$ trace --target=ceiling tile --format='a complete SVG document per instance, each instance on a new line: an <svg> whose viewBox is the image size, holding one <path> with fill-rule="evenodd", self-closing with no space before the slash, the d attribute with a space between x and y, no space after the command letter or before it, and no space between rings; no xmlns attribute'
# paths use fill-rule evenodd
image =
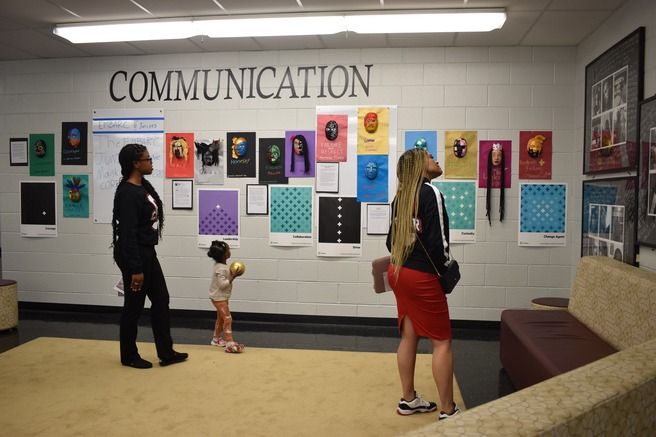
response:
<svg viewBox="0 0 656 437"><path fill-rule="evenodd" d="M220 16L225 15L225 12L210 0L185 0L181 8L181 0L138 0L136 1L150 11L156 17L177 17L208 16L213 15Z"/></svg>
<svg viewBox="0 0 656 437"><path fill-rule="evenodd" d="M588 11L597 10L616 10L621 4L626 2L626 0L578 0L574 1L570 0L552 0L547 9L553 11L562 10L590 10Z"/></svg>
<svg viewBox="0 0 656 437"><path fill-rule="evenodd" d="M140 55L144 53L142 51L128 43L122 42L115 42L113 43L100 43L80 44L75 46L78 48L88 54L88 56L125 56Z"/></svg>
<svg viewBox="0 0 656 437"><path fill-rule="evenodd" d="M546 12L540 16L521 42L521 45L555 45L559 46L576 45L600 25L611 13L610 11L602 12L593 12L589 11L581 12L573 12Z"/></svg>
<svg viewBox="0 0 656 437"><path fill-rule="evenodd" d="M312 11L316 12L323 11L337 11L360 10L374 10L381 9L380 2L379 0L332 0L328 2L324 0L302 0L303 8L304 11Z"/></svg>
<svg viewBox="0 0 656 437"><path fill-rule="evenodd" d="M508 46L519 45L523 37L529 30L540 14L539 12L509 12L507 21L502 28L489 32L483 32L459 33L455 40L455 45L460 46L465 46L469 45L478 46Z"/></svg>
<svg viewBox="0 0 656 437"><path fill-rule="evenodd" d="M107 20L149 19L153 17L127 0L115 1L89 0L56 0L60 5L80 16L80 19L66 13L66 23L75 22L81 22Z"/></svg>
<svg viewBox="0 0 656 437"><path fill-rule="evenodd" d="M4 31L0 33L0 42L14 48L31 54L37 57L49 58L60 57L69 57L88 56L88 54L68 43L56 39L48 35L33 29L23 29L25 30Z"/></svg>

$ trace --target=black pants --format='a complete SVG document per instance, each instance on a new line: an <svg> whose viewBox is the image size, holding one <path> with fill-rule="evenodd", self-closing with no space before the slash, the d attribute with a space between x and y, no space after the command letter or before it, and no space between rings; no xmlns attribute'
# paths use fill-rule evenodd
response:
<svg viewBox="0 0 656 437"><path fill-rule="evenodd" d="M171 357L173 353L173 343L170 332L169 295L164 276L153 246L139 246L140 256L143 264L144 282L142 288L139 292L131 291L131 273L126 272L120 262L119 265L122 272L124 287L124 304L120 324L120 353L122 362L128 362L140 355L136 345L138 322L147 296L151 302L151 324L158 357L164 359Z"/></svg>

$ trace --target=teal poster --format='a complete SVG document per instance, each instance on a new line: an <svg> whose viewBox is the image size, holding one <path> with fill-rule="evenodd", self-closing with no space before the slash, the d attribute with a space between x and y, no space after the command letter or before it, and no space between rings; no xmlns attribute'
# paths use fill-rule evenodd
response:
<svg viewBox="0 0 656 437"><path fill-rule="evenodd" d="M475 181L433 181L432 184L437 187L443 196L449 220L449 237L451 243L476 243L476 202L477 190Z"/></svg>
<svg viewBox="0 0 656 437"><path fill-rule="evenodd" d="M269 244L273 246L313 246L313 223L312 219L313 207L313 187L308 186L270 185L269 204L270 217L269 234Z"/></svg>
<svg viewBox="0 0 656 437"><path fill-rule="evenodd" d="M54 161L55 144L54 141L54 134L50 133L51 134L30 134L28 147L29 151L29 176L55 176Z"/></svg>
<svg viewBox="0 0 656 437"><path fill-rule="evenodd" d="M63 199L63 217L68 218L89 218L89 179L88 175L62 175Z"/></svg>

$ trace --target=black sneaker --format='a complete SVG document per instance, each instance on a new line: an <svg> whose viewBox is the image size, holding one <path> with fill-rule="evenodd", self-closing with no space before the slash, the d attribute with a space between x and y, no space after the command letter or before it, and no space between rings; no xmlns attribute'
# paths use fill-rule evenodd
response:
<svg viewBox="0 0 656 437"><path fill-rule="evenodd" d="M453 410L451 413L447 413L443 411L440 411L438 420L442 420L450 418L458 414L460 411L455 402L453 402Z"/></svg>
<svg viewBox="0 0 656 437"><path fill-rule="evenodd" d="M436 403L424 400L421 395L415 392L415 398L410 401L404 399L400 399L397 409L398 414L405 415L410 415L416 413L423 413L436 411L437 407Z"/></svg>
<svg viewBox="0 0 656 437"><path fill-rule="evenodd" d="M152 368L152 363L144 359L139 356L136 357L130 360L126 360L121 362L123 366L133 367L134 368L141 369L145 369Z"/></svg>
<svg viewBox="0 0 656 437"><path fill-rule="evenodd" d="M160 366L167 366L172 364L179 363L185 361L188 357L188 353L184 353L173 351L173 355L169 357L162 359L160 359Z"/></svg>

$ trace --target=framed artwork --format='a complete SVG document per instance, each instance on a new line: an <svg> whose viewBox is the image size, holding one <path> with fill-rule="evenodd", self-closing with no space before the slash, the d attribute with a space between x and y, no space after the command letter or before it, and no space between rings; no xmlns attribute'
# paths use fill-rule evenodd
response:
<svg viewBox="0 0 656 437"><path fill-rule="evenodd" d="M10 166L28 166L28 138L10 138Z"/></svg>
<svg viewBox="0 0 656 437"><path fill-rule="evenodd" d="M268 185L264 184L246 184L246 215L268 215Z"/></svg>
<svg viewBox="0 0 656 437"><path fill-rule="evenodd" d="M653 247L656 247L656 95L640 103L640 158L639 181L638 214L638 243Z"/></svg>
<svg viewBox="0 0 656 437"><path fill-rule="evenodd" d="M585 79L585 114L583 174L590 174L637 169L638 159L638 129L639 103L643 96L644 51L645 29L640 27L606 51L586 66Z"/></svg>
<svg viewBox="0 0 656 437"><path fill-rule="evenodd" d="M193 209L193 180L172 180L172 209Z"/></svg>
<svg viewBox="0 0 656 437"><path fill-rule="evenodd" d="M637 178L633 176L627 177L587 180L583 182L583 195L581 256L607 256L632 265L636 264L637 182Z"/></svg>

